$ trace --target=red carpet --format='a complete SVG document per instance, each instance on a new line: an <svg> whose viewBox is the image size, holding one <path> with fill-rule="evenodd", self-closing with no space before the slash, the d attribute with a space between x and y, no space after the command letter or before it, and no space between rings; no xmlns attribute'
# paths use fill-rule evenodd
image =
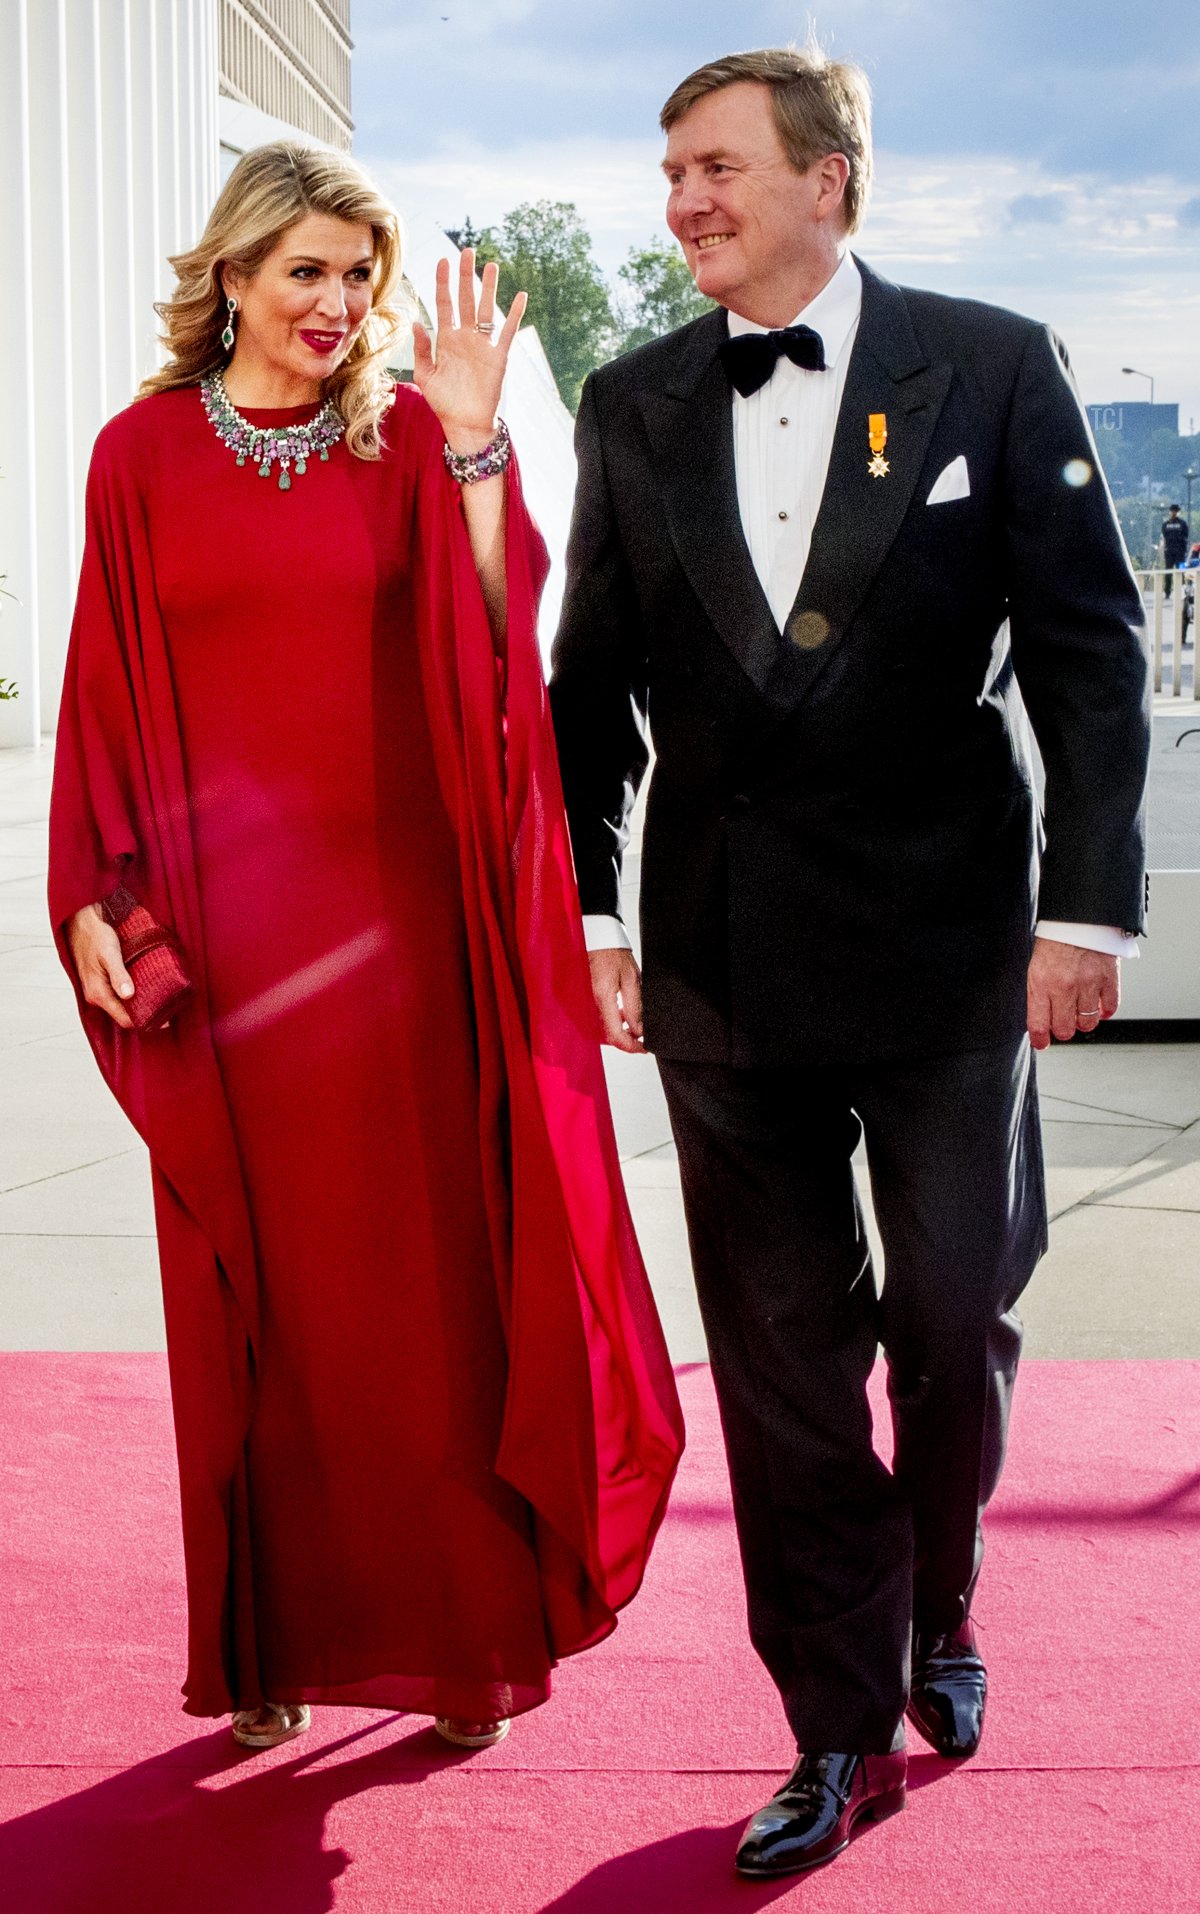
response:
<svg viewBox="0 0 1200 1914"><path fill-rule="evenodd" d="M771 1689L744 1639L742 1602L719 1436L706 1370L682 1376L691 1447L646 1588L611 1642L559 1671L553 1704L517 1723L507 1744L481 1755L458 1758L410 1718L322 1710L310 1735L263 1757L236 1751L225 1724L195 1723L176 1712L184 1623L165 1361L155 1356L0 1355L1 1481L0 1907L8 1914L317 1914L332 1907L355 1914L716 1913L784 1903L834 1914L994 1914L1195 1911L1200 1898L1200 1363L1028 1363L1019 1384L1010 1465L993 1515L980 1619L994 1690L981 1756L957 1771L915 1746L908 1813L864 1834L831 1870L771 1889L740 1883L728 1872L735 1833L789 1762L788 1736Z"/></svg>

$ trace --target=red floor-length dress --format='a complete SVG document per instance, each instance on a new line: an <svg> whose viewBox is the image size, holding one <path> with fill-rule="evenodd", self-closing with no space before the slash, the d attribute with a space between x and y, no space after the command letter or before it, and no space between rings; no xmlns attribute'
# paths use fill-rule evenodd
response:
<svg viewBox="0 0 1200 1914"><path fill-rule="evenodd" d="M678 1414L612 1176L603 1114L595 1170L566 1214L558 1287L543 1305L534 1290L555 1252L520 1239L528 1149L546 1174L557 1066L539 1101L513 1080L513 1018L491 980L520 915L512 856L487 857L488 834L504 828L506 775L548 778L542 738L533 775L510 764L481 796L478 711L489 712L502 763L501 662L480 663L479 604L432 414L412 390L398 393L382 461L355 460L343 442L284 491L220 446L192 388L143 401L109 428L111 477L93 474L92 544L134 686L116 686L89 617L86 567L56 775L52 907L58 924L112 853L82 850L95 791L137 843L115 861L131 888L158 889L144 839L158 836L171 916L202 975L202 1001L171 1032L130 1039L90 1023L102 1065L151 1144L189 1561L192 1649L186 1705L200 1713L272 1698L375 1703L481 1719L541 1702L557 1656L601 1637L636 1586L678 1450ZM556 1350L544 1341L557 1314L564 1364L598 1439L546 1494L518 1454L554 1438ZM599 1227L617 1236L631 1351L597 1329L607 1305L581 1279L578 1237ZM593 1547L598 1493L625 1510L621 1568L606 1582ZM222 1250L220 1210L244 1226L244 1256ZM510 482L510 555L528 522ZM514 643L530 645L528 607L513 600ZM109 707L139 769L132 777L105 719ZM525 934L537 965L537 871ZM303 411L247 414L258 425L301 422ZM613 1213L584 1217L602 1185ZM210 1226L203 1214L214 1184L224 1189ZM177 1133L193 1095L192 1143ZM606 1456L605 1414L621 1452Z"/></svg>

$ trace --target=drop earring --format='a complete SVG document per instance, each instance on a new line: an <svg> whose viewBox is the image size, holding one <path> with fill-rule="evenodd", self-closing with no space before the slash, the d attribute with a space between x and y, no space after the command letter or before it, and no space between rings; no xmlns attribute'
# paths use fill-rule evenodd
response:
<svg viewBox="0 0 1200 1914"><path fill-rule="evenodd" d="M221 336L221 342L226 351L232 351L235 342L234 317L238 309L238 302L231 297L227 299L229 317Z"/></svg>

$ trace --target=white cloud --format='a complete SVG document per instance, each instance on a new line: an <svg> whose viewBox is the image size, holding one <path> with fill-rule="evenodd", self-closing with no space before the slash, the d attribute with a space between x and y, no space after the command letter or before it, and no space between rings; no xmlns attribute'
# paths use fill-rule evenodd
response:
<svg viewBox="0 0 1200 1914"><path fill-rule="evenodd" d="M468 213L476 227L498 222L515 204L546 199L574 202L592 236L596 257L606 272L613 273L631 247L655 233L666 236L663 214L665 191L660 168L662 141L580 139L528 141L498 152L479 144L456 141L452 149L434 153L424 160L375 163L371 170L401 209L420 204L439 224L458 226Z"/></svg>
<svg viewBox="0 0 1200 1914"><path fill-rule="evenodd" d="M1121 365L1135 362L1155 374L1157 399L1180 403L1182 430L1200 416L1200 366L1192 342L1200 333L1200 275L1191 238L1178 221L1188 194L1169 176L1122 182L1048 173L1033 163L972 157L932 162L886 153L879 155L878 183L860 243L863 256L902 281L1014 307L1055 325L1067 341L1084 398L1095 403L1146 392L1121 376ZM1012 222L1013 201L1053 201L1059 215L1056 222Z"/></svg>

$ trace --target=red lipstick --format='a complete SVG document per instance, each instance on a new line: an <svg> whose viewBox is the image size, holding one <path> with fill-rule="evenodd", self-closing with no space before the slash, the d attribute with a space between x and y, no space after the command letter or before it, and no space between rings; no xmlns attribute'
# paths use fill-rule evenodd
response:
<svg viewBox="0 0 1200 1914"><path fill-rule="evenodd" d="M299 335L306 345L316 352L327 355L337 350L345 336L344 331L328 332L301 329Z"/></svg>

